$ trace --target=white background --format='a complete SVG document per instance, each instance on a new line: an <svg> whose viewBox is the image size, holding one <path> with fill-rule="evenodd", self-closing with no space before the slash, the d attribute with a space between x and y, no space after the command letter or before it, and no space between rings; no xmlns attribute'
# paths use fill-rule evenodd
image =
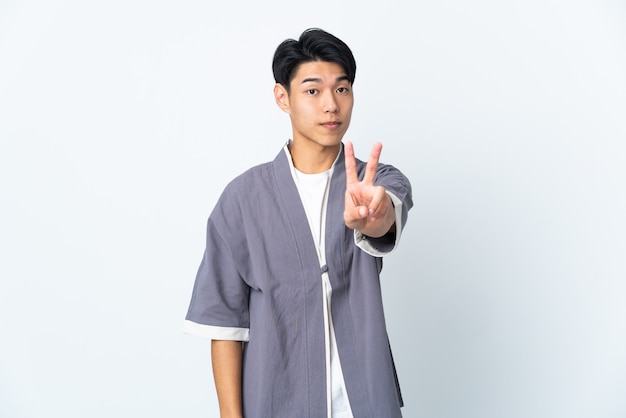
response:
<svg viewBox="0 0 626 418"><path fill-rule="evenodd" d="M400 167L413 182L415 204L399 250L387 258L382 278L389 332L406 403L405 418L624 418L626 414L626 9L624 1L575 0L384 2L306 2L110 1L1 1L0 9L0 417L217 417L208 342L180 332L203 247L205 220L226 183L249 166L272 159L291 133L288 118L273 104L271 58L277 44L311 26L323 27L349 43L358 61L353 120L347 139L354 141L358 156L365 159L374 140L384 142L382 160Z"/></svg>

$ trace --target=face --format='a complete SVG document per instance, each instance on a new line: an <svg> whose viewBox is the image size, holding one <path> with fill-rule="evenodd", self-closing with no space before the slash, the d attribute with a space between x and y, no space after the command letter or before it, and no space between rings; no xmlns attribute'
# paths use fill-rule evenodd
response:
<svg viewBox="0 0 626 418"><path fill-rule="evenodd" d="M278 106L290 115L292 126L294 143L316 148L321 151L325 148L338 148L349 125L354 101L351 84L341 66L335 63L317 61L303 63L299 67L290 85L290 95L279 83L275 88L275 95Z"/></svg>

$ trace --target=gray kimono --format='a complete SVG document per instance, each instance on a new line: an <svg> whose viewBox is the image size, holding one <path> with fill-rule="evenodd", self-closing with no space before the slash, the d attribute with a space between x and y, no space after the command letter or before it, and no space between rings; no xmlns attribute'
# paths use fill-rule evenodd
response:
<svg viewBox="0 0 626 418"><path fill-rule="evenodd" d="M254 167L236 178L226 187L208 221L206 249L197 275L185 324L185 331L215 339L244 340L242 389L244 416L248 418L305 417L326 417L325 332L322 308L322 274L327 271L333 290L331 309L336 341L349 400L355 418L374 418L401 417L400 408L403 404L386 331L379 279L383 259L369 254L355 244L355 234L343 222L344 197L346 180L343 149L335 165L330 184L325 228L326 264L321 267L304 209L285 153L282 149L274 161ZM411 187L407 178L391 165L379 164L374 184L383 186L400 201L402 227L412 206ZM395 236L391 235L376 239L365 237L373 247L385 253L395 246ZM366 163L357 160L359 178L363 176Z"/></svg>

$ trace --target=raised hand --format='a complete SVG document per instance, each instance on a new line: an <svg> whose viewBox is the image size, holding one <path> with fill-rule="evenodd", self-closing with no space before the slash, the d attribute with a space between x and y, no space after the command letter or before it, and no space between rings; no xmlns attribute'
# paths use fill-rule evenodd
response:
<svg viewBox="0 0 626 418"><path fill-rule="evenodd" d="M355 229L370 237L382 237L394 227L395 217L394 209L389 196L385 191L384 187L374 185L374 181L382 148L382 143L375 143L367 163L363 180L359 181L353 145L350 141L344 144L346 179L346 185L344 215L344 222L348 228Z"/></svg>

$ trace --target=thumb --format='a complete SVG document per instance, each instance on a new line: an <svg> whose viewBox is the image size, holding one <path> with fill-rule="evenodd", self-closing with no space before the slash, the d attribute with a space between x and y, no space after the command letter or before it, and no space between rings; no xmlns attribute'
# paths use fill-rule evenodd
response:
<svg viewBox="0 0 626 418"><path fill-rule="evenodd" d="M344 212L344 221L346 225L350 228L354 229L359 227L362 223L362 222L367 216L369 212L367 207L363 206L356 206L358 207L346 208Z"/></svg>

